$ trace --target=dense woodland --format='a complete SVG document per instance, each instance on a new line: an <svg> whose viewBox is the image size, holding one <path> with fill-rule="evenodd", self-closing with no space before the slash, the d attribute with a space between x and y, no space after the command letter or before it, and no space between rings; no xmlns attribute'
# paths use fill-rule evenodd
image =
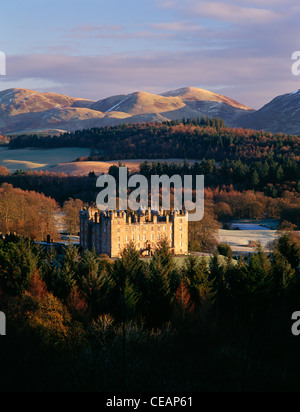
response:
<svg viewBox="0 0 300 412"><path fill-rule="evenodd" d="M171 165L155 162L144 162L141 168L142 173L148 176L152 173L172 175L176 173L183 174L204 174L206 178L206 186L213 187L232 184L238 190L259 190L272 197L280 196L284 190L300 192L300 137L241 129L232 129L224 126L224 122L216 118L212 119L198 119L164 122L165 123L125 124L113 127L97 128L67 133L55 137L31 135L25 135L10 139L9 147L13 149L23 147L66 147L70 146L89 147L93 153L90 157L79 160L95 160L183 158L197 161L192 167L188 167L187 162L183 167L176 164Z"/></svg>
<svg viewBox="0 0 300 412"><path fill-rule="evenodd" d="M42 249L22 238L8 237L0 242L0 304L7 317L7 337L0 340L1 389L19 391L176 391L282 391L299 389L299 359L298 340L291 333L291 314L300 307L300 238L286 232L274 246L274 253L268 257L260 248L249 258L234 262L230 258L221 260L217 253L208 262L189 255L182 266L175 263L166 244L162 243L151 261L141 261L137 252L131 244L116 261L70 246L60 253L52 249Z"/></svg>
<svg viewBox="0 0 300 412"><path fill-rule="evenodd" d="M221 120L197 119L178 122L166 122L162 124L120 125L116 127L98 128L69 133L56 137L47 137L26 135L11 139L10 146L14 148L24 145L44 146L51 142L55 146L60 144L85 145L92 148L94 153L104 152L88 159L104 159L133 157L177 157L171 150L176 149L181 158L187 154L186 149L192 152L188 157L200 160L169 163L149 160L141 161L140 173L148 178L150 186L151 175L204 175L206 211L204 220L197 225L190 225L190 249L196 251L213 252L217 246L216 235L217 229L223 225L230 228L230 222L234 219L260 219L265 217L276 219L295 228L300 227L300 138L295 136L276 135L248 130L226 128ZM78 211L83 204L89 205L94 203L98 193L96 186L97 176L92 172L87 176L70 176L45 172L21 172L9 173L5 167L0 167L0 183L2 192L2 202L7 203L6 197L13 192L6 189L18 188L27 193L23 196L20 192L15 191L15 207L2 207L0 212L2 233L14 232L34 239L45 240L46 234L30 229L30 211L26 207L28 217L16 213L18 202L24 203L23 197L32 199L33 228L37 227L34 220L44 218L34 210L40 210L38 194L47 198L48 204L52 203L52 211L61 209L68 210L67 222L68 232L75 235L78 228ZM108 172L117 178L119 171L117 166L112 166ZM48 234L53 238L58 237L54 225ZM147 143L146 152L140 152L138 146ZM127 150L134 150L135 155Z"/></svg>
<svg viewBox="0 0 300 412"><path fill-rule="evenodd" d="M88 147L92 149L94 154L88 160L137 159L184 158L197 160L210 159L220 162L226 159L247 161L248 162L269 160L278 161L289 159L299 161L300 151L300 137L281 134L274 135L268 132L232 128L224 127L223 121L219 119L207 120L196 119L188 120L183 119L182 121L174 121L159 123L131 124L123 124L115 127L95 128L63 134L55 137L47 136L25 135L10 139L10 148L33 147Z"/></svg>
<svg viewBox="0 0 300 412"><path fill-rule="evenodd" d="M211 252L215 248L214 233L217 224L226 225L233 219L260 219L266 217L276 219L300 227L300 137L294 136L278 135L250 130L226 128L222 119L197 119L168 122L157 124L122 125L114 127L97 128L64 134L58 137L47 137L26 135L11 139L9 147L14 148L31 145L43 147L65 145L90 147L95 154L89 160L119 158L184 157L195 160L193 162L186 160L182 163L177 162L141 161L140 173L148 178L150 184L151 175L205 175L205 185L206 215L204 221L195 228L190 228L190 245L193 250ZM97 176L92 172L87 176L72 176L60 175L47 172L20 172L10 173L3 166L0 170L0 185L11 185L24 191L40 193L57 204L57 208L63 208L66 202L74 202L69 209L73 222L79 207L85 204L94 204L97 194L96 182ZM11 208L11 220L14 224L15 233L27 235L18 229L20 217ZM117 178L119 172L118 167L112 166L108 172ZM76 223L70 224L69 217L68 232L76 234ZM203 237L204 227L212 228L211 235ZM34 238L31 231L26 234Z"/></svg>
<svg viewBox="0 0 300 412"><path fill-rule="evenodd" d="M55 215L58 210L58 205L55 200L40 193L33 191L24 191L14 187L7 183L3 183L0 189L0 233L5 235L11 233L16 233L21 236L28 237L35 240L46 240L48 235L52 240L58 240L59 236L56 227L56 222Z"/></svg>
<svg viewBox="0 0 300 412"><path fill-rule="evenodd" d="M266 164L260 164L261 168L254 169L254 176L258 175L257 179L251 179L251 172L247 165L243 165L240 161L229 165L225 162L218 166L212 161L205 161L189 166L186 162L182 165L153 162L141 162L140 172L149 179L149 189L151 174L168 175L205 174L205 199L207 210L212 211L213 219L221 224L227 223L234 219L260 219L266 217L290 222L300 228L300 204L299 181L293 180L287 180L290 169L285 169L286 176L280 179L276 178L276 169L270 169L266 178L266 174L268 169ZM62 208L70 199L79 205L94 203L98 193L96 186L96 176L93 172L88 176L78 177L52 174L48 172L20 172L10 173L3 167L0 171L0 185L10 185L23 191L40 193L56 202L58 208ZM112 166L109 173L118 178L118 167ZM16 221L16 217L11 217L11 221ZM13 209L9 209L9 212L13 215Z"/></svg>
<svg viewBox="0 0 300 412"><path fill-rule="evenodd" d="M199 119L195 121L171 122L158 125L125 125L114 128L94 129L49 139L35 136L25 136L10 140L11 147L55 144L86 145L93 148L97 159L151 158L174 157L196 159L196 163L171 164L148 161L141 162L140 172L148 178L153 174L205 174L205 216L201 222L191 223L189 229L190 250L212 253L213 257L204 259L190 255L181 263L172 256L167 245L162 242L151 259L142 260L131 244L117 260L72 246L61 248L39 245L32 240L44 240L48 234L54 239L59 237L55 220L58 211L63 211L68 234L78 233L78 211L85 204L93 204L97 194L95 173L81 178L42 172L10 172L0 167L0 232L7 235L0 239L0 307L7 317L7 336L0 340L0 382L2 390L27 391L176 391L298 391L300 362L297 338L291 334L291 314L300 309L300 237L294 231L300 224L300 137L295 137L225 128L221 121ZM233 260L229 245L218 245L216 235L218 228L240 218L260 219L265 217L281 220L280 237L272 246L272 253L266 254L259 245L251 256ZM118 167L112 167L109 173L118 176Z"/></svg>

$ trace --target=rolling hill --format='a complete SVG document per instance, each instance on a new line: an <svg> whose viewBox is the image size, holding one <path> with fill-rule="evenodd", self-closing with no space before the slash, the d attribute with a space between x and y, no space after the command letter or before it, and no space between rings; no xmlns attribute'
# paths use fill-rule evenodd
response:
<svg viewBox="0 0 300 412"><path fill-rule="evenodd" d="M93 102L83 99L76 99L63 95L51 93L42 93L31 90L23 89L11 89L0 92L0 116L13 116L26 113L34 113L43 112L55 108L78 107L88 108Z"/></svg>
<svg viewBox="0 0 300 412"><path fill-rule="evenodd" d="M259 130L265 130L274 133L282 133L294 135L300 135L300 90L293 91L295 92L282 95L277 97L257 111L253 113L246 114L240 118L238 122L241 127L247 128L251 128Z"/></svg>
<svg viewBox="0 0 300 412"><path fill-rule="evenodd" d="M169 91L159 95L142 92L137 92L126 95L118 95L95 101L79 98L74 98L64 95L52 93L41 93L36 91L24 89L10 89L0 92L0 135L11 135L29 133L47 133L51 135L96 127L114 126L125 123L161 122L171 120L181 120L182 118L213 117L223 118L227 126L234 127L240 127L268 131L273 133L300 134L300 90L277 97L260 109L256 111L228 97L199 88L188 87Z"/></svg>
<svg viewBox="0 0 300 412"><path fill-rule="evenodd" d="M25 89L11 89L0 92L0 134L12 134L47 132L51 134L59 134L64 131L72 131L96 127L113 126L122 123L161 122L162 121L205 116L223 118L229 126L235 126L236 120L247 113L253 113L253 110L227 97L197 88L183 88L158 95L142 92L136 92L131 94L113 96L96 102L53 93L42 93Z"/></svg>

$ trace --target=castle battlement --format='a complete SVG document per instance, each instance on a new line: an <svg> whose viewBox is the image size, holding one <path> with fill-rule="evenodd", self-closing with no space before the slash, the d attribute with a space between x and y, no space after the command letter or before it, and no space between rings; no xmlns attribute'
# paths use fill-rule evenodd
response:
<svg viewBox="0 0 300 412"><path fill-rule="evenodd" d="M118 257L124 248L131 242L135 245L136 249L142 254L149 255L154 251L160 242L165 238L175 255L188 254L188 212L184 211L154 211L149 208L147 211L141 210L136 212L114 211L105 211L101 212L96 208L86 208L80 211L80 245L85 249L94 250L99 254L106 254L112 257Z"/></svg>

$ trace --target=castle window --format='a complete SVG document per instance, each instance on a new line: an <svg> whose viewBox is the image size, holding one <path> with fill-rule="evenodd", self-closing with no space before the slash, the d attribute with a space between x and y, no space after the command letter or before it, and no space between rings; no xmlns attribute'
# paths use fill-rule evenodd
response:
<svg viewBox="0 0 300 412"><path fill-rule="evenodd" d="M128 238L128 234L126 237L126 238L127 243L129 239Z"/></svg>
<svg viewBox="0 0 300 412"><path fill-rule="evenodd" d="M118 242L120 242L120 237L118 237Z"/></svg>
<svg viewBox="0 0 300 412"><path fill-rule="evenodd" d="M165 231L166 230L166 226L163 226L163 230Z"/></svg>

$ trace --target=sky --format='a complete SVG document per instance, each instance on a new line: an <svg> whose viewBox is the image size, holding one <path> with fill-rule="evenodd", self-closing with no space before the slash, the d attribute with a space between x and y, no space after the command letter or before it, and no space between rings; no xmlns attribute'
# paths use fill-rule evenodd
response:
<svg viewBox="0 0 300 412"><path fill-rule="evenodd" d="M157 94L184 87L200 87L229 97L257 110L277 96L300 89L300 76L292 75L292 54L300 49L300 3L296 0L111 0L54 0L50 2L38 0L10 0L1 4L0 37L0 51L5 52L7 65L6 76L0 76L0 90L19 87L46 92L64 93L70 96L98 100L114 95L143 91Z"/></svg>

